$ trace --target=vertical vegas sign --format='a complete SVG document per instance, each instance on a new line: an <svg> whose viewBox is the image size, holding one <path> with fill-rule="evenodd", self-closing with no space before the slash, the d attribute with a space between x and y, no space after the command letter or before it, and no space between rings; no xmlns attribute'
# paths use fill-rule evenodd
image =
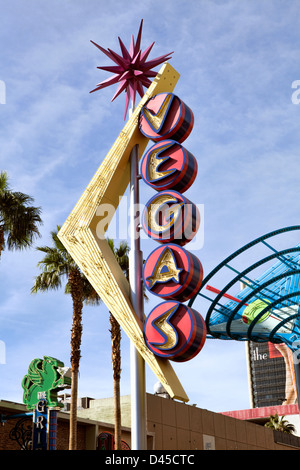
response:
<svg viewBox="0 0 300 470"><path fill-rule="evenodd" d="M182 303L192 298L200 288L203 277L203 269L200 260L193 254L182 248L196 235L200 222L200 214L195 204L182 195L194 183L197 173L197 162L194 156L180 144L190 135L195 117L189 107L177 96L172 93L163 93L152 97L141 110L139 121L141 132L155 142L142 159L141 170L143 180L157 192L146 205L143 213L142 224L147 235L161 245L150 254L145 263L143 271L144 283L148 291L166 301L156 306L150 313L145 322L144 333L147 346L155 355L175 361L182 362L187 361L194 357L201 351L206 339L206 328L204 320L199 313Z"/></svg>

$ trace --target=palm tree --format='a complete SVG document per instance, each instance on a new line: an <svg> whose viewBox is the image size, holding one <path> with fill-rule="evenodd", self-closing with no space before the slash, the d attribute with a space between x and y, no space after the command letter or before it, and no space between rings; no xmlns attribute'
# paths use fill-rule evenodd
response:
<svg viewBox="0 0 300 470"><path fill-rule="evenodd" d="M71 394L70 424L69 447L70 450L75 450L77 446L77 409L78 387L78 380L79 366L81 354L82 320L82 315L83 303L100 303L100 298L80 270L59 239L57 234L61 227L57 226L57 230L51 232L53 246L38 247L37 249L46 255L37 265L42 268L43 272L35 278L35 282L31 292L34 293L41 291L55 290L60 288L64 277L67 281L65 288L65 292L71 294L73 306L73 313L71 335L71 347L70 360L72 373Z"/></svg>
<svg viewBox="0 0 300 470"><path fill-rule="evenodd" d="M43 259L37 265L43 269L41 274L36 277L34 285L31 292L46 291L60 288L62 284L62 279L66 277L65 293L71 294L73 305L73 315L71 335L71 365L72 373L71 396L70 427L69 450L75 450L77 442L77 408L78 386L78 378L80 358L80 351L82 332L82 315L83 303L90 304L99 304L101 301L100 297L80 270L59 239L57 235L61 227L57 226L57 230L51 233L53 246L38 247L37 249L45 254ZM114 384L115 420L115 449L121 449L121 418L120 395L121 359L120 347L121 339L121 330L119 324L110 312L110 327L112 346L112 361ZM128 254L129 248L126 242L121 242L120 246L116 248L112 239L108 239L108 243L127 279L129 275L129 261Z"/></svg>
<svg viewBox="0 0 300 470"><path fill-rule="evenodd" d="M35 199L21 192L15 192L10 189L8 181L8 176L5 171L1 171L0 174L0 257L2 252L6 246L8 250L19 250L30 247L32 245L34 238L40 236L38 225L42 223L40 215L41 213L41 209L31 205Z"/></svg>
<svg viewBox="0 0 300 470"><path fill-rule="evenodd" d="M284 416L279 417L277 413L273 414L275 415L270 415L269 422L265 423L265 427L272 428L270 429L281 431L285 433L291 434L295 432L295 426L287 421Z"/></svg>
<svg viewBox="0 0 300 470"><path fill-rule="evenodd" d="M115 432L115 450L121 450L121 415L120 392L121 364L121 329L119 324L110 311L110 323L111 329L110 329L112 345L112 362L114 385L114 410ZM116 248L112 239L108 239L108 243L113 252L116 259L127 279L129 276L129 259L128 255L129 249L127 242L123 241L118 248Z"/></svg>

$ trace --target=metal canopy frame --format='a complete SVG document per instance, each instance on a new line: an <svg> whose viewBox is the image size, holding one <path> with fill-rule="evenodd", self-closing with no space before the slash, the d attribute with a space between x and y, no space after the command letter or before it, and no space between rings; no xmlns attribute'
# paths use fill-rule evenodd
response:
<svg viewBox="0 0 300 470"><path fill-rule="evenodd" d="M259 342L264 342L268 341L276 343L284 342L277 333L287 322L300 317L299 310L293 314L281 320L270 332L268 336L254 333L254 328L267 312L275 308L287 307L291 308L291 304L299 303L300 297L300 266L298 261L300 254L300 245L289 248L277 250L265 241L282 234L300 230L300 224L275 230L257 238L234 252L214 268L204 279L198 293L188 302L191 307L200 295L211 303L206 313L206 322L208 337L232 340L249 340ZM257 299L269 301L268 305L260 311L245 329L245 333L241 334L232 332L232 322L239 316L242 308ZM243 253L261 243L272 251L271 255L266 256L244 269L239 271L232 267L229 263ZM217 294L213 300L203 293L204 287L209 288L208 283L214 276L220 272L225 267L235 272L236 276L220 290L214 289ZM278 260L277 264L268 269L257 279L252 280L248 276L252 271L273 260ZM224 332L212 331L211 322L213 314L215 321L221 314L227 324ZM238 294L236 299L226 293L238 282L242 282L247 286ZM295 275L295 281L292 285L293 292L282 291L281 281L285 282L289 278L293 279ZM223 297L230 297L230 301L224 304L220 302ZM299 348L297 344L294 349L299 353ZM298 258L297 263L294 259Z"/></svg>
<svg viewBox="0 0 300 470"><path fill-rule="evenodd" d="M195 295L189 302L189 306L192 306L197 297L211 278L225 266L231 261L238 256L252 247L270 238L280 234L293 231L298 230L300 231L300 225L294 225L296 226L291 226L279 229L268 233L264 235L259 237L248 243L236 251L225 259L219 264L204 278L201 286L199 290ZM278 256L278 252L277 253Z"/></svg>

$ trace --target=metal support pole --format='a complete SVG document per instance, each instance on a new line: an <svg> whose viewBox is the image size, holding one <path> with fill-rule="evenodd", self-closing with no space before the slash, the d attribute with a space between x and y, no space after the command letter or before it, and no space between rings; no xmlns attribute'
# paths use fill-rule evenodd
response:
<svg viewBox="0 0 300 470"><path fill-rule="evenodd" d="M132 150L130 158L131 169L130 192L130 217L131 247L129 257L129 276L132 304L138 318L142 321L144 317L143 306L143 296L142 275L143 257L140 248L140 236L139 197L138 146L136 145ZM130 356L131 360L131 448L134 450L146 450L146 398L145 375L145 361L131 342Z"/></svg>

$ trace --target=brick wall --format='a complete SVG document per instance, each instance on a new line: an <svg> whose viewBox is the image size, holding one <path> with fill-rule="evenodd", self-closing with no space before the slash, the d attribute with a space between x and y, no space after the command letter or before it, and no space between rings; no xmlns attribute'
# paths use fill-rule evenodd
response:
<svg viewBox="0 0 300 470"><path fill-rule="evenodd" d="M69 422L59 420L58 422L57 433L57 450L68 450L69 444ZM86 448L86 427L79 424L78 423L77 430L77 450L85 450Z"/></svg>
<svg viewBox="0 0 300 470"><path fill-rule="evenodd" d="M22 418L17 418L8 420L4 423L0 424L0 450L21 450L21 448L17 441L10 438L10 433L16 425L20 420ZM60 420L59 418L57 429L57 450L68 450L69 444L69 424L68 420ZM79 423L77 429L77 446L78 450L86 450L86 431L87 427ZM7 416L26 412L26 410L18 410L14 413L7 412L7 409L0 409L0 414ZM32 417L28 417L25 422L25 426L32 427Z"/></svg>
<svg viewBox="0 0 300 470"><path fill-rule="evenodd" d="M10 439L9 435L11 431L15 426L18 420L19 419L11 419L13 420L9 420L4 424L0 424L0 449L3 450L19 450L21 449L19 444L18 444L16 440L14 440ZM28 418L25 423L26 426L30 426L32 423L32 419Z"/></svg>

